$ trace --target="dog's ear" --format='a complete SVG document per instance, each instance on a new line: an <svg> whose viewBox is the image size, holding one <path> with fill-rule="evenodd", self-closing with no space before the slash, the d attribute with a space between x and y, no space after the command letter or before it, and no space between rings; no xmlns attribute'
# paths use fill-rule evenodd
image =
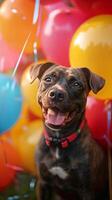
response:
<svg viewBox="0 0 112 200"><path fill-rule="evenodd" d="M92 72L87 68L81 68L81 69L85 76L87 80L87 82L89 86L90 90L92 90L96 95L98 92L99 91L103 88L105 84L105 80L100 76Z"/></svg>
<svg viewBox="0 0 112 200"><path fill-rule="evenodd" d="M35 63L31 65L30 70L30 75L31 83L37 78L40 80L43 75L45 71L54 65L56 64L49 62L45 63L43 63L41 64Z"/></svg>

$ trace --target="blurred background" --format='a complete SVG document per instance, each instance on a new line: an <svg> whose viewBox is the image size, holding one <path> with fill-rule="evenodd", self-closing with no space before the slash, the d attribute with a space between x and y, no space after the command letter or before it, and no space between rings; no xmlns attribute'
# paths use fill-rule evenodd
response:
<svg viewBox="0 0 112 200"><path fill-rule="evenodd" d="M29 72L31 64L35 62L42 63L49 61L68 67L88 67L89 69L105 78L106 82L105 87L96 95L90 94L87 101L86 112L87 120L93 137L106 152L109 159L109 167L110 165L109 175L111 178L112 156L112 1L110 0L0 0L0 200L36 200L35 187L38 182L38 169L35 165L35 150L43 131L42 115L40 107L36 101L36 94L38 90L38 82L37 80L31 84Z"/></svg>

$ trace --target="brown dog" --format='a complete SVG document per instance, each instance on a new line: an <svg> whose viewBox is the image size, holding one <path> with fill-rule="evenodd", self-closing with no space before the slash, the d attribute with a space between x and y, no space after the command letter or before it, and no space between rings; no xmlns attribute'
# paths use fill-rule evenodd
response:
<svg viewBox="0 0 112 200"><path fill-rule="evenodd" d="M39 169L39 179L37 187L38 192L38 200L52 200L56 199L63 200L95 200L99 199L103 200L108 198L106 191L107 181L107 161L104 153L100 146L92 139L89 128L88 128L85 117L85 110L86 102L88 94L91 89L95 94L103 87L105 82L104 79L93 73L89 69L85 68L80 68L74 69L56 65L52 63L47 63L43 64L34 64L31 69L30 73L32 82L37 78L40 80L38 96L38 101L42 108L43 115L45 127L44 133L41 139L40 143L37 148L36 157L37 165Z"/></svg>

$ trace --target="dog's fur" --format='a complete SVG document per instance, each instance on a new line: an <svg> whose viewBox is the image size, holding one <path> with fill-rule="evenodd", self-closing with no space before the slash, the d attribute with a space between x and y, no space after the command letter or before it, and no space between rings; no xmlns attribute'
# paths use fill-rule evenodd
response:
<svg viewBox="0 0 112 200"><path fill-rule="evenodd" d="M93 200L102 199L100 200L108 199L106 191L107 181L107 162L105 154L99 145L93 140L88 127L86 122L84 126L78 135L77 139L70 143L70 144L67 148L63 148L58 144L52 144L51 146L47 146L44 135L42 137L40 143L37 148L36 157L37 166L39 170L39 178L37 186L37 190L38 200L52 200L56 199L63 200ZM42 108L44 119L45 128L48 134L53 138L60 138L65 137L74 132L77 131L81 123L85 116L85 109L87 97L91 89L95 94L103 87L105 82L103 78L93 73L87 68L80 68L74 69L56 65L52 63L46 63L44 64L34 64L31 68L30 74L32 83L37 77L40 81L38 95L38 101ZM57 121L57 116L68 115L65 113L69 113L69 117L61 122ZM50 115L48 114L48 110L50 110ZM50 124L49 121L54 122Z"/></svg>

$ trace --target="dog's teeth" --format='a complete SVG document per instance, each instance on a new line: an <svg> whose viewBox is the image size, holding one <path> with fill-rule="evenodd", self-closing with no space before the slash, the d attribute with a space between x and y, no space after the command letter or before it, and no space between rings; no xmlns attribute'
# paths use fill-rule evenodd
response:
<svg viewBox="0 0 112 200"><path fill-rule="evenodd" d="M49 108L47 112L48 114L53 115L56 113L51 109Z"/></svg>
<svg viewBox="0 0 112 200"><path fill-rule="evenodd" d="M66 114L65 120L67 120L69 116L69 112L67 113Z"/></svg>

